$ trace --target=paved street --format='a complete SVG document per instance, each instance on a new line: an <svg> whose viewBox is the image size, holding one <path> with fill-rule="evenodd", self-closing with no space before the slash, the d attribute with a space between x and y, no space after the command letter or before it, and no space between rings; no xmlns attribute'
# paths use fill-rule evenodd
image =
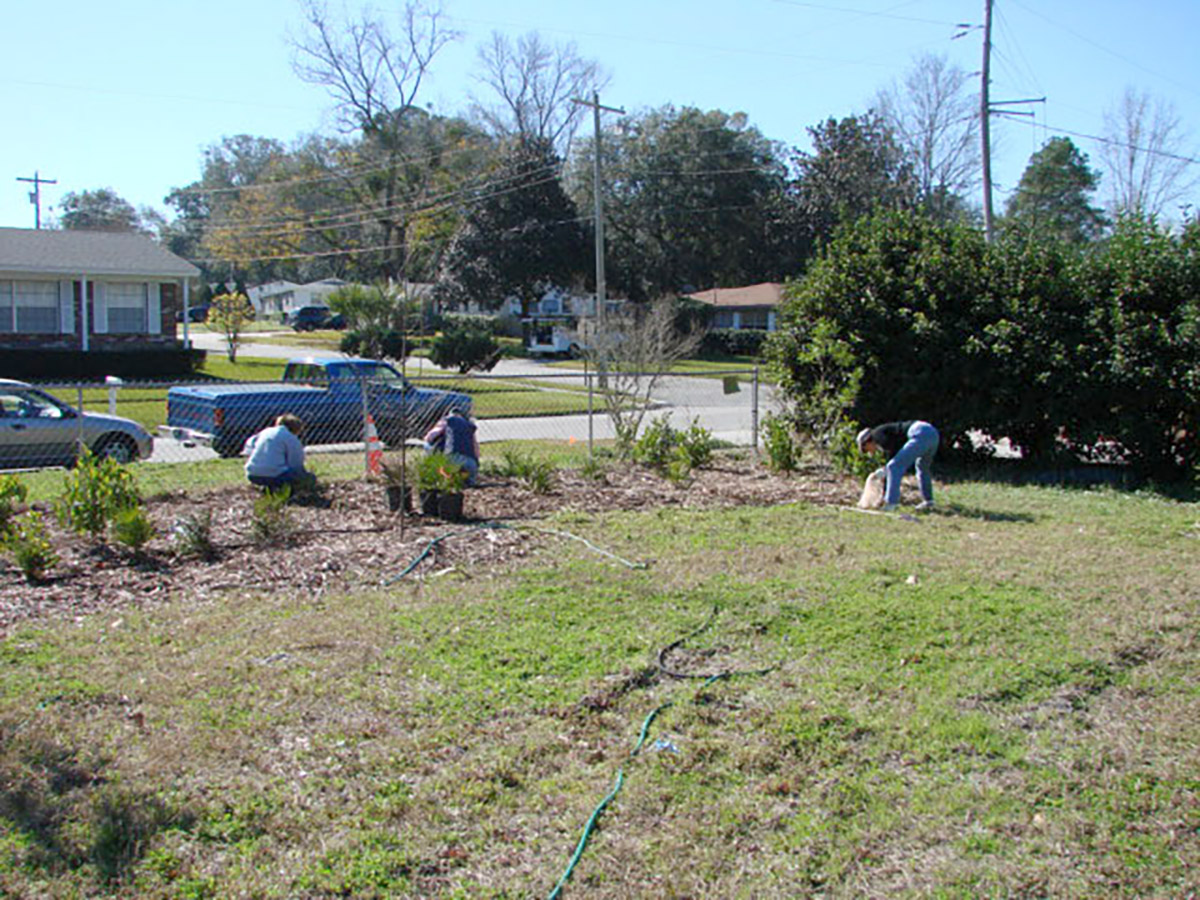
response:
<svg viewBox="0 0 1200 900"><path fill-rule="evenodd" d="M722 377L662 376L652 392L654 406L644 421L669 413L674 427L683 428L696 421L720 440L742 446L751 445L753 424L753 389L748 376L739 376L739 391L726 394ZM479 420L480 442L541 439L587 441L589 437L589 416L581 415L513 417ZM502 359L490 374L494 376L536 378L577 388L585 384L585 374L553 367L542 361L525 359ZM244 342L238 354L247 357L288 358L307 356L322 358L343 356L338 352L287 347L264 343ZM177 461L215 458L215 453L205 448L184 446L171 439L159 437L152 461ZM614 434L611 422L597 396L595 413L591 418L591 437L597 440L611 439ZM219 335L201 331L192 335L194 347L216 353L224 353L224 343ZM454 373L433 366L426 360L414 358L407 368L409 375ZM773 404L773 393L768 387L759 386L759 420ZM321 448L325 450L354 450L357 444Z"/></svg>

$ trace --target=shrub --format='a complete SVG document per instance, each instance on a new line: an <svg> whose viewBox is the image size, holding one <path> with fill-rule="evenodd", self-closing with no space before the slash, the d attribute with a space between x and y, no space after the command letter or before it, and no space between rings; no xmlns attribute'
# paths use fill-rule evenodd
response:
<svg viewBox="0 0 1200 900"><path fill-rule="evenodd" d="M156 531L144 508L140 505L126 507L115 512L110 525L110 532L114 540L136 551L141 551L154 536Z"/></svg>
<svg viewBox="0 0 1200 900"><path fill-rule="evenodd" d="M47 536L44 523L39 513L31 511L10 521L8 530L0 543L12 556L16 564L29 583L41 582L47 573L59 560Z"/></svg>
<svg viewBox="0 0 1200 900"><path fill-rule="evenodd" d="M172 541L180 555L193 556L206 560L213 560L217 554L215 545L212 538L212 514L210 509L203 512L185 517L177 521L172 528Z"/></svg>
<svg viewBox="0 0 1200 900"><path fill-rule="evenodd" d="M474 323L455 324L448 325L446 330L433 341L430 348L430 360L439 367L457 369L461 375L473 370L488 371L493 368L502 354L501 348L492 333L491 326Z"/></svg>
<svg viewBox="0 0 1200 900"><path fill-rule="evenodd" d="M783 416L768 414L763 421L763 439L769 468L777 472L789 473L797 468L800 456L799 448L795 440L791 422Z"/></svg>
<svg viewBox="0 0 1200 900"><path fill-rule="evenodd" d="M416 464L413 468L414 476L418 490L424 492L435 492L458 493L465 489L469 476L467 469L452 461L447 454L435 452L418 457Z"/></svg>
<svg viewBox="0 0 1200 900"><path fill-rule="evenodd" d="M651 421L633 446L632 457L634 461L657 471L676 481L686 478L692 469L703 467L709 463L716 445L710 431L699 425L697 418L686 431L674 430L670 424L670 413Z"/></svg>
<svg viewBox="0 0 1200 900"><path fill-rule="evenodd" d="M7 533L12 519L16 512L15 505L24 503L28 492L26 485L14 476L10 475L1 475L0 480L0 537Z"/></svg>
<svg viewBox="0 0 1200 900"><path fill-rule="evenodd" d="M264 546L285 541L291 537L294 529L287 507L292 495L291 487L286 485L281 488L264 492L255 500L251 528L252 537L257 544Z"/></svg>
<svg viewBox="0 0 1200 900"><path fill-rule="evenodd" d="M833 433L827 442L827 450L831 462L838 471L859 478L865 478L879 466L878 460L859 451L856 440L857 434L861 429L853 420L846 420Z"/></svg>
<svg viewBox="0 0 1200 900"><path fill-rule="evenodd" d="M756 329L733 329L712 329L704 335L700 350L702 355L711 357L732 356L760 356L769 332Z"/></svg>
<svg viewBox="0 0 1200 900"><path fill-rule="evenodd" d="M101 538L111 518L120 510L141 505L132 471L111 459L98 459L85 448L80 455L75 469L67 474L64 483L64 495L58 500L57 510L60 521L67 527L78 533L90 535L94 539Z"/></svg>
<svg viewBox="0 0 1200 900"><path fill-rule="evenodd" d="M637 463L659 471L665 470L672 457L675 444L675 434L669 423L670 416L667 414L651 420L633 445L632 458Z"/></svg>

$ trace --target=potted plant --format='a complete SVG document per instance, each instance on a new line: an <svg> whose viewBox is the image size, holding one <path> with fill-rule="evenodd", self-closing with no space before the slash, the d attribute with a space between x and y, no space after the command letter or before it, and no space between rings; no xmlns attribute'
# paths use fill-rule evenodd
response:
<svg viewBox="0 0 1200 900"><path fill-rule="evenodd" d="M384 484L388 507L391 512L406 511L411 510L411 495L406 479L405 467L400 459L389 460L385 458L381 463L380 474Z"/></svg>
<svg viewBox="0 0 1200 900"><path fill-rule="evenodd" d="M437 515L445 519L455 520L462 518L463 492L469 477L468 471L442 453L431 453L420 458L415 468L415 474L423 515Z"/></svg>

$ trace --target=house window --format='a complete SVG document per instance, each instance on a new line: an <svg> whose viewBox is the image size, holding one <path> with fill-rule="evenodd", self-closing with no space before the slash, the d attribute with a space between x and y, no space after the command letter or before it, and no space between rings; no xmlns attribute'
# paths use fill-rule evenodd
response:
<svg viewBox="0 0 1200 900"><path fill-rule="evenodd" d="M741 329L747 329L766 330L768 326L768 312L764 309L747 309L742 311L741 316Z"/></svg>
<svg viewBox="0 0 1200 900"><path fill-rule="evenodd" d="M734 322L733 311L726 309L718 309L714 314L712 322L713 327L719 329L730 329L734 327Z"/></svg>
<svg viewBox="0 0 1200 900"><path fill-rule="evenodd" d="M0 333L58 333L59 327L58 283L50 281L0 281Z"/></svg>
<svg viewBox="0 0 1200 900"><path fill-rule="evenodd" d="M147 292L145 283L111 283L106 286L105 295L108 319L108 332L113 333L132 333L143 334L147 332Z"/></svg>

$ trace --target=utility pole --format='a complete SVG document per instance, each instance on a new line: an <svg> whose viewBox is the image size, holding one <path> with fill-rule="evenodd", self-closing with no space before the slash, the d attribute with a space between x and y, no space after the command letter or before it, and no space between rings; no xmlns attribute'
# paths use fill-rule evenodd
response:
<svg viewBox="0 0 1200 900"><path fill-rule="evenodd" d="M989 95L992 10L994 0L985 0L985 8L982 70L981 79L980 131L982 146L982 176L985 237L988 242L992 241L994 230L990 143L990 122L992 115L1033 117L1034 113L998 109L996 107L1046 102L1046 97L1004 101L991 101Z"/></svg>
<svg viewBox="0 0 1200 900"><path fill-rule="evenodd" d="M602 196L601 188L602 182L600 111L606 111L624 115L625 109L601 105L598 92L594 90L591 101L573 98L571 102L592 108L594 115L594 203L595 233L596 299L596 313L598 325L602 331L605 319L606 294Z"/></svg>
<svg viewBox="0 0 1200 900"><path fill-rule="evenodd" d="M57 181L52 179L41 179L39 172L35 169L35 174L32 178L24 177L19 177L15 180L34 184L34 189L29 195L30 201L35 207L35 228L40 230L40 186L43 184L57 184Z"/></svg>
<svg viewBox="0 0 1200 900"><path fill-rule="evenodd" d="M993 237L994 227L990 146L990 126L991 106L989 97L991 33L993 0L985 0L983 50L980 98L980 128L981 140L983 203L985 238L990 243Z"/></svg>

